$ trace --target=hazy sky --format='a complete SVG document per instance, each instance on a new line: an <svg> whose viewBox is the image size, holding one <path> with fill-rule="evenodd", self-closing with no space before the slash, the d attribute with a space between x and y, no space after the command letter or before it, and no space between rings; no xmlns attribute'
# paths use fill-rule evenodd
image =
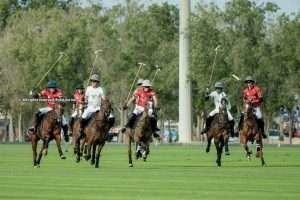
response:
<svg viewBox="0 0 300 200"><path fill-rule="evenodd" d="M292 12L296 12L300 11L300 0L255 0L257 3L258 4L265 2L273 2L277 4L281 9L281 12L291 13ZM83 5L87 5L87 2L90 1L95 2L102 1L105 7L110 7L113 5L120 3L125 2L125 0L80 0L81 1ZM228 0L190 0L192 5L192 7L198 2L202 1L206 3L213 2L214 2L220 7L224 7L226 1L230 1ZM166 2L166 1L172 4L176 4L178 5L180 0L138 0L141 2L145 4L158 3Z"/></svg>

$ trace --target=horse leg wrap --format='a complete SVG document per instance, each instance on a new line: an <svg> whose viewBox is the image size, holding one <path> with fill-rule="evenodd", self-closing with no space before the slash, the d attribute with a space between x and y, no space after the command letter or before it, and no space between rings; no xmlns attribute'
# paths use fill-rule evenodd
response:
<svg viewBox="0 0 300 200"><path fill-rule="evenodd" d="M201 131L201 134L207 133L210 128L211 124L213 120L214 116L209 116L206 120L205 124L205 128Z"/></svg>

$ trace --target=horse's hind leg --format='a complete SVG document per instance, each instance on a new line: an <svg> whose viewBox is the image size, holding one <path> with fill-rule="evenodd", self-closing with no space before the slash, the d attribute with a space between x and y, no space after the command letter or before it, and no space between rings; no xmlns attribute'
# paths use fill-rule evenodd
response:
<svg viewBox="0 0 300 200"><path fill-rule="evenodd" d="M59 155L61 159L66 159L66 157L63 153L62 149L61 148L61 136L58 134L56 134L55 137L55 139Z"/></svg>
<svg viewBox="0 0 300 200"><path fill-rule="evenodd" d="M223 145L222 145L221 141L214 140L214 143L216 148L217 154L217 158L216 162L218 167L222 166L221 165L221 158Z"/></svg>
<svg viewBox="0 0 300 200"><path fill-rule="evenodd" d="M97 154L96 155L96 159L95 168L99 168L100 159L100 155L103 147L104 147L105 143L105 141L99 145L98 146Z"/></svg>

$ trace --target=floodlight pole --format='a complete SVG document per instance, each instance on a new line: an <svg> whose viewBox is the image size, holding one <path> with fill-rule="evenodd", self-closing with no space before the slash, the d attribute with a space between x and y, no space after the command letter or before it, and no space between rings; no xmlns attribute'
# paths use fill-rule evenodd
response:
<svg viewBox="0 0 300 200"><path fill-rule="evenodd" d="M189 44L190 40L189 29L190 2L191 0L180 0L180 21L179 48L179 143L191 143L192 127L192 108L191 103L192 105L191 96L191 82L189 78Z"/></svg>

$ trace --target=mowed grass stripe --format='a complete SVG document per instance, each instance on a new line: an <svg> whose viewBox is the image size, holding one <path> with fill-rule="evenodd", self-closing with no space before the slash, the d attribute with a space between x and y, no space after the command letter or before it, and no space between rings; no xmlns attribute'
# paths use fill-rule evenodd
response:
<svg viewBox="0 0 300 200"><path fill-rule="evenodd" d="M57 153L56 146L52 145L49 150L49 155L42 160L41 168L33 170L31 160L31 145L6 145L0 144L0 199L131 199L173 199L251 199L255 198L268 199L299 199L300 197L297 187L300 183L300 176L299 169L300 163L298 147L285 147L279 148L272 146L266 146L265 155L268 167L261 167L258 159L254 158L249 162L245 159L242 147L238 145L231 147L232 155L223 159L223 167L219 168L215 167L215 151L213 147L210 154L205 154L203 146L191 145L166 145L152 146L150 159L145 163L141 161L134 162L134 168L127 168L127 147L123 145L106 145L103 150L100 170L93 168L85 160L76 165L71 152L67 153L68 160L59 160Z"/></svg>

